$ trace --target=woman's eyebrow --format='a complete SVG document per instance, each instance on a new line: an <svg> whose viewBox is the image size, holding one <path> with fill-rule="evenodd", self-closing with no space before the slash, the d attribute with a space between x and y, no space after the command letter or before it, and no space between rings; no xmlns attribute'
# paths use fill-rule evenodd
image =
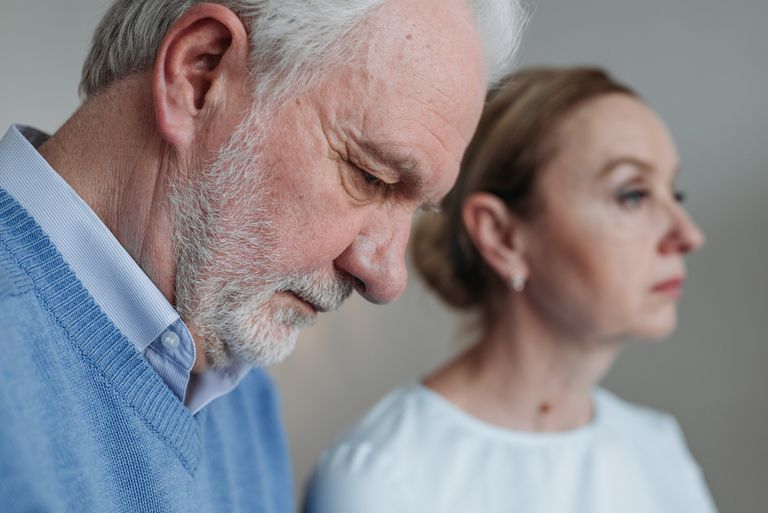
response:
<svg viewBox="0 0 768 513"><path fill-rule="evenodd" d="M635 167L644 172L647 173L651 172L654 168L652 164L639 158L633 157L619 157L610 160L603 166L599 173L599 177L603 177L609 174L618 167L624 165L629 165Z"/></svg>
<svg viewBox="0 0 768 513"><path fill-rule="evenodd" d="M625 156L612 159L602 168L598 176L600 178L609 174L618 167L624 165L629 165L638 169L644 173L651 173L656 169L653 164L640 158ZM672 179L677 178L681 171L681 167L679 163L672 171Z"/></svg>

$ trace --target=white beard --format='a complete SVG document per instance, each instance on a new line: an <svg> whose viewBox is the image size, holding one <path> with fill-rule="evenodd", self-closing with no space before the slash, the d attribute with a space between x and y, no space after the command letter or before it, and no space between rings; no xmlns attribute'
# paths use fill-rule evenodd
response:
<svg viewBox="0 0 768 513"><path fill-rule="evenodd" d="M339 275L326 272L303 273L289 272L277 273L275 264L285 260L276 243L280 234L275 233L270 221L279 208L269 204L268 171L262 164L258 149L261 134L255 129L259 117L254 110L235 131L212 165L193 181L176 178L171 183L175 229L176 271L176 306L184 321L190 325L201 340L208 363L215 368L225 368L238 361L257 366L269 365L281 361L293 350L300 329L315 321L298 303L274 304L275 293L288 290L324 310L335 310L352 291L351 283Z"/></svg>

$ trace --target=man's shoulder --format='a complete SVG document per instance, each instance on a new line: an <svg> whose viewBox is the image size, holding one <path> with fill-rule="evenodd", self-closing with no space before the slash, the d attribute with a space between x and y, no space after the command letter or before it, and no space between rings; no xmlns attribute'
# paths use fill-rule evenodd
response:
<svg viewBox="0 0 768 513"><path fill-rule="evenodd" d="M19 296L32 289L32 283L17 260L14 250L16 242L10 242L16 239L23 244L30 242L17 232L18 228L18 220L24 211L12 196L0 186L0 300Z"/></svg>
<svg viewBox="0 0 768 513"><path fill-rule="evenodd" d="M22 292L19 286L16 282L2 265L0 265L0 302L8 298L12 298L21 295Z"/></svg>
<svg viewBox="0 0 768 513"><path fill-rule="evenodd" d="M35 295L33 285L26 275L18 267L8 263L5 259L6 255L0 247L0 327L0 345L5 345L11 343L15 340L26 340L27 344L21 346L27 348L30 338L40 338L45 331L44 326L45 311L43 306Z"/></svg>
<svg viewBox="0 0 768 513"><path fill-rule="evenodd" d="M14 261L4 248L0 244L0 301L11 300L20 296L32 289L31 282L25 279L26 275Z"/></svg>

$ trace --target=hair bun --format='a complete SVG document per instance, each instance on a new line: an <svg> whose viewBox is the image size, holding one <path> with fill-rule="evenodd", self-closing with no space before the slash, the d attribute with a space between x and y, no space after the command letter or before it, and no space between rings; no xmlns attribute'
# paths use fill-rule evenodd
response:
<svg viewBox="0 0 768 513"><path fill-rule="evenodd" d="M412 242L412 257L415 265L428 287L438 294L443 301L453 307L460 309L469 309L477 306L477 292L471 285L470 277L472 273L460 268L457 264L453 249L447 246L457 239L456 234L450 232L462 229L460 224L456 225L448 222L447 217L444 213L430 213L423 215L417 223L414 232Z"/></svg>

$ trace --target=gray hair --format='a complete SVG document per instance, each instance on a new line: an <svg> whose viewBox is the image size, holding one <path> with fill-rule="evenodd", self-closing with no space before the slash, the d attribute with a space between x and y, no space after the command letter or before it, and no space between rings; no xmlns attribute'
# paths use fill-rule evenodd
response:
<svg viewBox="0 0 768 513"><path fill-rule="evenodd" d="M251 38L251 76L259 79L253 81L256 97L270 93L275 95L311 85L318 77L318 70L339 63L353 55L366 36L355 31L362 21L387 0L212 0L234 11L243 22ZM86 98L98 92L111 83L134 73L150 69L165 33L186 10L204 0L117 0L109 9L96 29L89 54L84 64L80 87L81 95ZM510 71L527 15L518 0L467 0L474 14L479 34L484 47L488 81L493 84Z"/></svg>

